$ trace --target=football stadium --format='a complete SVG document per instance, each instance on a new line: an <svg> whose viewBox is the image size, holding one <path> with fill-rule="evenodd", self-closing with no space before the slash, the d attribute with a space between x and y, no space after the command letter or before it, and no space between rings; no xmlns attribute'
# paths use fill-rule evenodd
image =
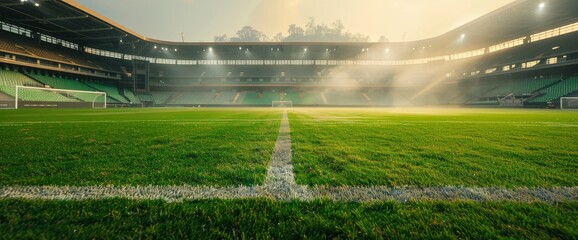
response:
<svg viewBox="0 0 578 240"><path fill-rule="evenodd" d="M305 37L295 40L187 42L158 40L146 37L73 0L0 0L0 239L184 239L352 239L434 238L439 239L578 239L578 21L578 0L515 0L436 37L409 41L304 41Z"/></svg>

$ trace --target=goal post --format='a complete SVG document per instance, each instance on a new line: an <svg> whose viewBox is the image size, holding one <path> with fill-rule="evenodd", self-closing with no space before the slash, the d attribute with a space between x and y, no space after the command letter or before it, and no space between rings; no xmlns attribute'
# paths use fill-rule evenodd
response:
<svg viewBox="0 0 578 240"><path fill-rule="evenodd" d="M101 108L106 108L107 102L107 96L106 92L73 90L37 87L21 86L16 86L14 94L14 108L17 109L24 106L29 107L78 107Z"/></svg>
<svg viewBox="0 0 578 240"><path fill-rule="evenodd" d="M563 110L578 110L578 97L561 97L560 100L560 109Z"/></svg>
<svg viewBox="0 0 578 240"><path fill-rule="evenodd" d="M293 107L293 102L291 101L272 101L272 105L270 106L275 107Z"/></svg>

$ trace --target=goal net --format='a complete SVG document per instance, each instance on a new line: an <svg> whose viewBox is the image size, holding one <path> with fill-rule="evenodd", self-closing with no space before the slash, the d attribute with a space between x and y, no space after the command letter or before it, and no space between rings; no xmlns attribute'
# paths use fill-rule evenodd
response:
<svg viewBox="0 0 578 240"><path fill-rule="evenodd" d="M72 90L36 87L16 86L14 95L15 99L15 109L28 107L29 108L77 108L106 108L107 94L104 92Z"/></svg>
<svg viewBox="0 0 578 240"><path fill-rule="evenodd" d="M272 101L272 107L293 107L293 105L292 101Z"/></svg>
<svg viewBox="0 0 578 240"><path fill-rule="evenodd" d="M560 109L565 110L578 110L578 97L564 97L560 98Z"/></svg>

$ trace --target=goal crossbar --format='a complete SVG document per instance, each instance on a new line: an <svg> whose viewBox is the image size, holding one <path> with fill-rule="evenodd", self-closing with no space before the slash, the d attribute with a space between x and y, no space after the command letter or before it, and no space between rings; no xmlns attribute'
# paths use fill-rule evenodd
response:
<svg viewBox="0 0 578 240"><path fill-rule="evenodd" d="M103 102L103 108L106 108L107 100L107 92L92 91L74 90L64 89L46 88L40 87L20 86L16 86L15 89L15 109L18 109L19 97L19 90L22 89L27 89L45 91L49 91L63 93L86 93L93 94L97 95L92 99L91 105L92 103L92 108L95 108L95 103L96 101L99 96L104 96Z"/></svg>

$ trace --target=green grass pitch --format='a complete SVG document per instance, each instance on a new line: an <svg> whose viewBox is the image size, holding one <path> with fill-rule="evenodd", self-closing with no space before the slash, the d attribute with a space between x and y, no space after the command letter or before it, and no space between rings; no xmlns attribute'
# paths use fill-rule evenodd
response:
<svg viewBox="0 0 578 240"><path fill-rule="evenodd" d="M295 180L300 185L359 186L383 185L392 187L413 186L421 187L454 186L514 188L519 187L578 187L578 111L503 109L326 109L288 108ZM554 204L505 202L429 201L403 203L391 202L352 203L323 200L285 202L266 199L204 200L166 203L162 201L117 199L76 201L0 199L0 239L59 238L77 239L110 238L210 238L214 239L247 238L368 238L372 239L393 238L469 238L578 239L578 203L574 201ZM28 109L0 111L0 186L88 186L161 185L255 186L264 182L279 129L282 109L204 109L168 108L164 109L35 110Z"/></svg>
<svg viewBox="0 0 578 240"><path fill-rule="evenodd" d="M362 110L342 109L312 110L302 109L291 112L292 135L297 183L311 185L338 185L439 186L472 186L497 187L578 186L578 113L570 112L529 110L437 109L392 109Z"/></svg>
<svg viewBox="0 0 578 240"><path fill-rule="evenodd" d="M167 110L144 110L136 109L124 110L113 109L109 110L27 110L12 112L8 111L0 112L0 130L3 141L0 145L0 163L2 167L0 174L0 185L73 185L78 186L97 185L253 185L261 183L265 179L266 170L277 135L279 124L279 111L265 110L256 111L171 109Z"/></svg>

